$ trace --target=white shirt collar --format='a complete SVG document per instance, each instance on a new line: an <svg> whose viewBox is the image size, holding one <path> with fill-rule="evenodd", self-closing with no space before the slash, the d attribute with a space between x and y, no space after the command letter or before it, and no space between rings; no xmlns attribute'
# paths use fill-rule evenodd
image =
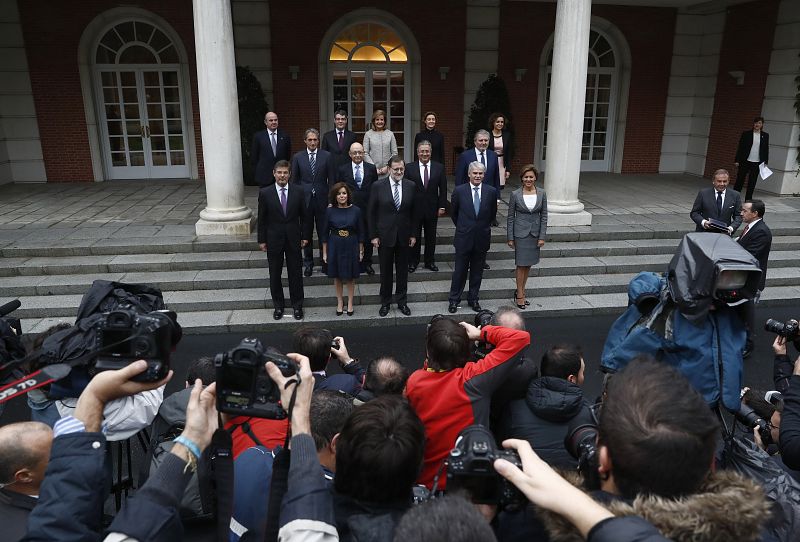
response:
<svg viewBox="0 0 800 542"><path fill-rule="evenodd" d="M288 184L284 187L279 186L277 182L273 184L274 185L278 194L280 197L281 189L285 189L287 197L288 199L289 186Z"/></svg>

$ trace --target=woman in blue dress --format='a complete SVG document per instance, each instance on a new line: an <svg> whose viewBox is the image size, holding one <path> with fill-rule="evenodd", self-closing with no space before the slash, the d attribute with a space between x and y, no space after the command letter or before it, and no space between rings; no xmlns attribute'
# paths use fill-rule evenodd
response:
<svg viewBox="0 0 800 542"><path fill-rule="evenodd" d="M355 280L360 274L360 262L363 257L366 234L364 222L360 209L352 203L352 190L345 182L338 182L332 188L329 195L329 206L326 211L326 226L321 236L323 251L323 260L327 265L329 277L334 279L337 299L336 316L341 316L344 310L343 295L343 284L347 282L347 316L354 315L353 305Z"/></svg>

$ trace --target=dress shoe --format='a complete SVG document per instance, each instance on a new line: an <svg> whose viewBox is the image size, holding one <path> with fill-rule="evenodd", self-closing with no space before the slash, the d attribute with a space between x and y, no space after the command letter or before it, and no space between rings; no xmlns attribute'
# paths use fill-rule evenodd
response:
<svg viewBox="0 0 800 542"><path fill-rule="evenodd" d="M458 309L458 307L457 303L450 303L448 307L448 312L452 314L456 313Z"/></svg>
<svg viewBox="0 0 800 542"><path fill-rule="evenodd" d="M375 273L375 271L372 265L371 264L367 264L366 267L366 273L369 275L374 275Z"/></svg>
<svg viewBox="0 0 800 542"><path fill-rule="evenodd" d="M499 226L499 222L497 220L493 220L491 225L494 227L495 227Z"/></svg>
<svg viewBox="0 0 800 542"><path fill-rule="evenodd" d="M470 302L468 303L471 308L476 312L480 312L482 309L478 301L474 301L476 302Z"/></svg>
<svg viewBox="0 0 800 542"><path fill-rule="evenodd" d="M325 263L323 263L321 269L322 274L327 274L328 270L328 265Z"/></svg>
<svg viewBox="0 0 800 542"><path fill-rule="evenodd" d="M276 308L273 313L273 319L278 320L282 319L284 313L283 309Z"/></svg>
<svg viewBox="0 0 800 542"><path fill-rule="evenodd" d="M305 266L304 271L304 273L303 273L305 277L309 277L312 276L313 268L312 266Z"/></svg>
<svg viewBox="0 0 800 542"><path fill-rule="evenodd" d="M490 269L490 265L488 263L484 263L483 268L484 270L488 270Z"/></svg>
<svg viewBox="0 0 800 542"><path fill-rule="evenodd" d="M379 310L379 314L381 317L385 317L388 313L391 307L387 304L382 304Z"/></svg>
<svg viewBox="0 0 800 542"><path fill-rule="evenodd" d="M417 267L417 265L412 265L414 264L410 265L409 265L408 269L409 273L413 273L416 271Z"/></svg>
<svg viewBox="0 0 800 542"><path fill-rule="evenodd" d="M406 316L410 316L411 315L411 311L407 304L398 304L398 308L402 314Z"/></svg>
<svg viewBox="0 0 800 542"><path fill-rule="evenodd" d="M438 272L439 270L438 266L436 266L436 264L431 263L433 264L426 264L425 267L426 268L434 272Z"/></svg>
<svg viewBox="0 0 800 542"><path fill-rule="evenodd" d="M303 319L304 315L303 309L301 308L298 308L294 309L293 314L294 319L299 320Z"/></svg>

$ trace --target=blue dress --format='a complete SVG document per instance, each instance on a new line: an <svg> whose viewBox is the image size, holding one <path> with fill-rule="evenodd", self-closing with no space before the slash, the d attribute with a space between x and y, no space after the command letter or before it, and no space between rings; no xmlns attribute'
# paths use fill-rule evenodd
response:
<svg viewBox="0 0 800 542"><path fill-rule="evenodd" d="M366 235L363 218L360 209L354 205L346 208L330 207L326 208L326 225L322 237L322 242L327 242L327 253L328 277L346 280L354 279L360 277L359 243L364 243ZM348 232L346 238L338 235L339 230Z"/></svg>

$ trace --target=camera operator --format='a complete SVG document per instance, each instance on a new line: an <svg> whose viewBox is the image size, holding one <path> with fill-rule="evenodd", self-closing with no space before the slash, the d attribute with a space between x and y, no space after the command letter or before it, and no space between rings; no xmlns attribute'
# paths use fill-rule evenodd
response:
<svg viewBox="0 0 800 542"><path fill-rule="evenodd" d="M384 395L403 395L409 375L407 369L392 356L385 355L374 359L368 364L365 372L363 388L353 401L356 406L360 406L366 402Z"/></svg>
<svg viewBox="0 0 800 542"><path fill-rule="evenodd" d="M334 337L329 330L310 326L303 326L293 334L293 351L309 358L315 381L315 389L340 390L355 397L361 389L364 375L364 370L360 363L350 356L343 337ZM331 357L335 357L345 374L328 375L326 369Z"/></svg>
<svg viewBox="0 0 800 542"><path fill-rule="evenodd" d="M458 324L446 318L438 318L430 324L426 339L427 358L423 368L414 372L409 379L406 388L406 394L410 403L425 426L425 431L428 439L425 446L424 464L418 482L432 489L435 476L439 473L440 489L444 489L446 482L443 463L461 430L473 424L489 425L490 403L492 395L505 381L515 365L509 362L524 348L530 344L530 334L526 331L488 325L481 329L464 322ZM477 362L470 362L472 341L481 341L494 346L488 354Z"/></svg>
<svg viewBox="0 0 800 542"><path fill-rule="evenodd" d="M795 361L790 375L788 371L789 360L786 347L787 337L777 336L772 346L775 353L774 375L776 388L783 394L783 406L778 443L783 463L789 468L795 470L800 470L800 355Z"/></svg>

